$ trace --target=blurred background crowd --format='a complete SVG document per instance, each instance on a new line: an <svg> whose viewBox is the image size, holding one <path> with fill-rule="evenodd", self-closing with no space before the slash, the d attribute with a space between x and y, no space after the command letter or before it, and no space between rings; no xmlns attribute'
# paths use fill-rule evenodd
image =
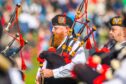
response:
<svg viewBox="0 0 126 84"><path fill-rule="evenodd" d="M49 49L48 48L48 42L51 35L51 29L52 27L51 20L55 15L60 14L65 14L74 19L75 14L77 6L83 1L81 0L0 0L0 19L2 23L2 26L5 28L15 7L17 3L21 3L21 9L19 16L19 20L20 28L24 38L28 40L29 44L30 45L25 46L23 50L23 55L25 59L25 62L27 66L26 75L26 84L33 84L35 79L35 77L37 70L38 65L37 60L37 56L41 51ZM88 17L91 21L97 28L97 32L95 34L95 38L99 46L103 45L108 39L109 35L108 37L109 26L108 22L110 19L112 17L116 15L121 15L125 17L126 17L126 0L88 0L88 7L87 11L88 13ZM3 33L3 36L1 44L3 46L5 46L12 38L7 35L8 34ZM12 27L10 31L10 33L14 35L17 31L17 28ZM17 57L16 59L20 67L20 57ZM75 32L76 32L80 29L76 27L74 28ZM13 46L14 47L18 45L16 42Z"/></svg>

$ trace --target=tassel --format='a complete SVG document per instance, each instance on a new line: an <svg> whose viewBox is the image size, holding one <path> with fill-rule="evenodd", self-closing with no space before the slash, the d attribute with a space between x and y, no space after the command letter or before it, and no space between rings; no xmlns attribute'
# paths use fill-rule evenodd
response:
<svg viewBox="0 0 126 84"><path fill-rule="evenodd" d="M86 49L91 49L92 47L90 40L90 38L89 38L86 43Z"/></svg>
<svg viewBox="0 0 126 84"><path fill-rule="evenodd" d="M20 45L23 47L25 43L23 39L22 34L19 34L20 40Z"/></svg>
<svg viewBox="0 0 126 84"><path fill-rule="evenodd" d="M27 68L22 54L22 50L20 53L21 57L21 61L22 63L21 68L22 70L26 70L26 68ZM19 34L20 42L20 46L22 46L23 47L25 43L21 34Z"/></svg>
<svg viewBox="0 0 126 84"><path fill-rule="evenodd" d="M26 66L24 59L22 55L22 51L20 54L21 54L21 64L22 62L21 67L22 70L26 70L27 67Z"/></svg>
<svg viewBox="0 0 126 84"><path fill-rule="evenodd" d="M67 64L71 62L71 60L69 58L69 54L68 54L64 52L62 53L64 54L62 54L64 58L65 63Z"/></svg>
<svg viewBox="0 0 126 84"><path fill-rule="evenodd" d="M20 51L21 59L22 64L21 67L22 70L26 70L27 67L26 66L22 53L22 51ZM21 34L19 35L20 39L20 46L22 46L23 47L25 43Z"/></svg>

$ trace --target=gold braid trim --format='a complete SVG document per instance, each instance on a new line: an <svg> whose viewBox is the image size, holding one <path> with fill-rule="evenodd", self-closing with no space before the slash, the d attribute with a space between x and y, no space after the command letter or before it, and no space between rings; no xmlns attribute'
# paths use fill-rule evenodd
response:
<svg viewBox="0 0 126 84"><path fill-rule="evenodd" d="M71 28L68 32L68 36L70 36L72 34L72 30Z"/></svg>
<svg viewBox="0 0 126 84"><path fill-rule="evenodd" d="M79 33L75 35L78 37L80 37L82 35Z"/></svg>
<svg viewBox="0 0 126 84"><path fill-rule="evenodd" d="M70 52L72 49L72 47L70 46L68 46L67 50Z"/></svg>
<svg viewBox="0 0 126 84"><path fill-rule="evenodd" d="M84 41L81 41L79 45L79 47L83 46L84 45Z"/></svg>
<svg viewBox="0 0 126 84"><path fill-rule="evenodd" d="M93 30L96 31L97 27L96 29L96 26L93 26Z"/></svg>
<svg viewBox="0 0 126 84"><path fill-rule="evenodd" d="M76 53L74 50L71 54L72 57L75 56L75 52Z"/></svg>
<svg viewBox="0 0 126 84"><path fill-rule="evenodd" d="M77 38L73 38L73 39L76 43L77 39Z"/></svg>
<svg viewBox="0 0 126 84"><path fill-rule="evenodd" d="M39 66L42 67L43 67L43 63L40 63Z"/></svg>
<svg viewBox="0 0 126 84"><path fill-rule="evenodd" d="M76 16L75 18L79 18L80 16L81 11L77 11Z"/></svg>
<svg viewBox="0 0 126 84"><path fill-rule="evenodd" d="M79 45L79 47L83 46L84 45L84 41L81 41ZM72 57L75 56L76 52L74 50L71 54Z"/></svg>
<svg viewBox="0 0 126 84"><path fill-rule="evenodd" d="M66 48L66 44L63 44L62 49L64 50Z"/></svg>

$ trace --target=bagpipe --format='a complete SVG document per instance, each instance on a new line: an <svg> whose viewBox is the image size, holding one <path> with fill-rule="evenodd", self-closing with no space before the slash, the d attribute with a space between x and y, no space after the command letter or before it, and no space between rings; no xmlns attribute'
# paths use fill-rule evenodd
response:
<svg viewBox="0 0 126 84"><path fill-rule="evenodd" d="M88 57L87 62L84 64L78 64L74 66L73 72L73 76L78 78L82 81L87 83L88 84L103 84L101 83L112 78L112 70L111 66L106 63L102 63L102 61L106 59L106 57L107 57L112 54L108 54L111 52L105 53L104 50L99 51L101 52L97 52L97 51ZM103 47L102 49L106 48L109 49L113 48L115 44L115 40L114 42L111 38Z"/></svg>
<svg viewBox="0 0 126 84"><path fill-rule="evenodd" d="M101 84L106 81L109 80L111 80L113 77L113 72L110 66L106 64L101 64L100 66L100 63L94 62L93 63L83 64L78 64L74 66L74 71L73 69L74 73L73 71L73 76L78 78L82 81L87 83L88 84ZM99 64L99 68L101 69L97 70L98 66L98 64ZM95 59L96 58L90 59L92 58L88 58L91 60Z"/></svg>
<svg viewBox="0 0 126 84"><path fill-rule="evenodd" d="M21 5L19 2L18 5L17 3L13 13L12 14L6 27L6 28L3 29L3 32L7 34L8 36L12 37L12 41L10 41L6 47L5 46L5 50L4 48L0 53L1 54L9 58L13 58L17 53L21 52L22 48L27 44L28 44L28 41L24 40L20 30L20 27L18 21L19 10L21 6ZM15 34L15 36L12 35L8 32L12 29L10 28L14 26L15 24L16 26L18 31L19 32ZM15 46L17 47L13 50L11 51L13 52L8 52L10 51L12 47L11 47L14 43L15 41L19 42L20 46ZM23 60L22 56L21 57Z"/></svg>
<svg viewBox="0 0 126 84"><path fill-rule="evenodd" d="M112 80L114 71L115 71L120 68L121 64L121 61L124 60L126 55L125 50L126 50L125 48L126 44L125 42L120 45L118 45L114 40L113 43L111 39L106 45L105 43L106 48L108 45L109 50L110 49L112 50L108 53L103 53L103 52L101 53L100 51L100 55L98 52L96 55L96 53L88 58L87 62L85 63L87 64L81 64L75 65L74 70L74 76L76 76L81 80L84 82L88 83L89 84L101 84L105 81Z"/></svg>
<svg viewBox="0 0 126 84"><path fill-rule="evenodd" d="M2 68L7 67L7 68L3 70L7 70L7 71L12 68L16 68L19 73L21 73L23 82L24 80L24 75L22 71L23 70L27 69L26 68L26 64L25 66L24 60L22 54L22 49L27 43L28 45L28 41L24 40L22 35L20 31L20 28L18 22L18 18L19 10L21 5L19 4L17 4L15 8L13 14L12 12L12 16L11 16L9 21L6 27L7 28L3 28L3 32L7 34L8 36L12 37L12 40L6 45L8 46L4 46L6 47L0 52L0 56L3 60L2 61L6 63L0 63L0 65L2 64L6 65ZM18 66L17 65L17 64L14 59L17 55L19 53L20 53L21 59L22 64L21 67L22 70L20 70ZM13 24L15 24L18 30L18 33L14 34L16 35L14 36L9 33L11 29L9 29L15 25ZM12 48L12 44L13 45L15 41L19 42L20 45L15 47L16 48Z"/></svg>

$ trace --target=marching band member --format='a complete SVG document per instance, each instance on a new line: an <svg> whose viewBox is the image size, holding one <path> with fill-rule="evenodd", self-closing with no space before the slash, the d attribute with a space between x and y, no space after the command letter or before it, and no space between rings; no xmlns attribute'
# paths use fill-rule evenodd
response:
<svg viewBox="0 0 126 84"><path fill-rule="evenodd" d="M82 81L95 84L102 84L100 83L107 84L125 84L126 75L125 72L126 69L124 65L125 65L125 60L126 52L125 54L126 46L126 36L125 31L126 31L125 27L126 29L126 24L123 22L125 22L122 17L118 16L114 17L110 20L110 22L111 27L110 34L112 37L116 42L115 46L112 48L111 48L109 53L103 54L101 57L101 61L103 62L98 61L98 59L95 59L94 62L96 63L92 64L89 63L91 63L94 61L92 61L90 62L90 59L87 60L89 61L87 65L76 65L74 69L77 75L77 77L79 77ZM110 68L107 66L104 68L109 70L111 67L114 72L114 78L113 80L112 78L112 76L113 74L109 73L109 74L107 73L102 76L102 74L98 72L100 71L95 70L94 71L92 66L91 68L91 65L95 65L97 64L98 66L97 62L99 63L106 64L110 66ZM84 76L86 75L81 73L93 74L90 76ZM104 81L108 79L111 78L112 80L105 82ZM120 62L121 62L121 66L120 66ZM120 68L119 70L119 65L120 67ZM93 60L93 58L91 59ZM103 70L102 68L101 70Z"/></svg>
<svg viewBox="0 0 126 84"><path fill-rule="evenodd" d="M46 64L47 64L45 60L43 67L44 66L43 68L38 71L37 78L37 82L40 76L40 70L43 74L45 79L46 78L54 77L54 79L58 79L57 80L61 78L64 79L70 77L71 77L71 72L73 68L74 65L80 63L85 63L86 61L85 53L84 52L84 48L82 47L80 47L78 51L77 51L75 55L71 60L71 62L65 65L58 68L52 69L50 69L46 68ZM56 48L56 53L59 54L62 52L62 46L64 43L66 39L66 37L68 34L68 32L72 26L73 22L70 18L64 15L56 15L52 20L53 27L52 31L54 35L53 42L54 46L52 46ZM46 84L60 84L58 83L63 84L76 84L76 82L73 82L73 79L72 82L63 81L55 82L54 83L49 81L48 80ZM77 40L73 46L71 46L72 48L71 52L69 52L69 54L74 50L76 49L80 42L78 41ZM72 37L71 35L70 38L68 42L68 45L67 46L71 44L73 42ZM53 59L53 54L52 57ZM37 84L39 84L38 82Z"/></svg>
<svg viewBox="0 0 126 84"><path fill-rule="evenodd" d="M116 18L113 18L112 21L113 26L111 27L113 28L111 32L110 32L117 41L118 43L116 45L116 49L120 50L119 51L115 53L119 53L117 55L117 57L113 58L110 62L112 67L115 71L113 75L113 79L108 81L102 84L124 84L126 83L125 79L126 81L126 75L125 73L126 69L125 65L126 67L126 58L125 60L126 56L126 26L125 19L123 19L120 17ZM118 33L115 33L116 32Z"/></svg>

